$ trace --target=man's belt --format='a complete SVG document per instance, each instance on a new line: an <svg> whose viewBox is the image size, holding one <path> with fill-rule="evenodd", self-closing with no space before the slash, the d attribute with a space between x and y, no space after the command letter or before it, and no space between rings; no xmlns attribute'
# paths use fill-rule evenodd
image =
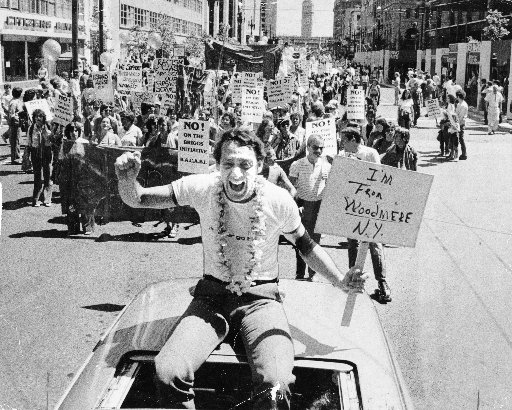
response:
<svg viewBox="0 0 512 410"><path fill-rule="evenodd" d="M280 279L276 278L273 278L275 279L263 280L254 280L251 285L252 286L256 286L266 284L274 283L278 283ZM230 282L226 282L219 279L211 275L204 275L203 279L209 280L214 282L225 286L229 285Z"/></svg>

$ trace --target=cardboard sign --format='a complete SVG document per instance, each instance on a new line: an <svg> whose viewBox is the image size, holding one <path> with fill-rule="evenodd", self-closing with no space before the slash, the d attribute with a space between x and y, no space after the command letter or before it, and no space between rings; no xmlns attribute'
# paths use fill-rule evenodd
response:
<svg viewBox="0 0 512 410"><path fill-rule="evenodd" d="M175 109L176 99L176 93L166 93L161 95L161 112L165 114L166 115L169 109L169 108L173 110Z"/></svg>
<svg viewBox="0 0 512 410"><path fill-rule="evenodd" d="M293 95L294 87L294 82L292 77L286 77L281 79L271 80L268 83L267 93L268 97L268 109L280 106L282 107L287 105Z"/></svg>
<svg viewBox="0 0 512 410"><path fill-rule="evenodd" d="M190 173L209 173L209 138L210 124L208 121L190 120L180 119L178 133L178 171Z"/></svg>
<svg viewBox="0 0 512 410"><path fill-rule="evenodd" d="M429 117L433 117L437 118L442 116L442 113L439 105L439 101L436 99L428 99L430 100L426 100L427 108Z"/></svg>
<svg viewBox="0 0 512 410"><path fill-rule="evenodd" d="M172 58L166 59L160 58L155 60L154 67L154 92L159 93L175 93L177 84L178 74L178 65L181 60L177 58Z"/></svg>
<svg viewBox="0 0 512 410"><path fill-rule="evenodd" d="M325 190L315 229L316 232L349 238L369 242L377 242L414 248L434 176L411 171L403 170L397 168L344 157L335 156Z"/></svg>
<svg viewBox="0 0 512 410"><path fill-rule="evenodd" d="M143 72L144 90L147 91L153 92L154 88L155 72L153 69L152 69L143 70Z"/></svg>
<svg viewBox="0 0 512 410"><path fill-rule="evenodd" d="M252 88L262 86L263 82L263 73L261 72L256 73L252 72L241 72L242 86L242 88Z"/></svg>
<svg viewBox="0 0 512 410"><path fill-rule="evenodd" d="M356 89L349 87L347 94L347 119L365 120L365 95L363 89Z"/></svg>
<svg viewBox="0 0 512 410"><path fill-rule="evenodd" d="M66 126L73 121L74 116L73 109L73 98L68 96L62 95L58 95L54 111L54 115L53 122L57 123L61 125Z"/></svg>
<svg viewBox="0 0 512 410"><path fill-rule="evenodd" d="M230 88L232 92L232 100L233 104L241 104L242 102L242 84L243 82L241 77L241 73L236 73L231 77L230 84Z"/></svg>
<svg viewBox="0 0 512 410"><path fill-rule="evenodd" d="M32 120L33 115L33 111L36 109L40 109L45 113L47 121L52 121L53 117L53 114L46 99L35 99L37 100L28 101L24 103L28 113L30 119L31 118Z"/></svg>
<svg viewBox="0 0 512 410"><path fill-rule="evenodd" d="M119 93L125 95L129 95L133 92L143 92L142 63L126 63L123 70L118 70L117 77L117 88Z"/></svg>
<svg viewBox="0 0 512 410"><path fill-rule="evenodd" d="M306 88L309 86L309 61L304 58L302 58L297 61L296 66L296 71L298 75L298 80L299 86Z"/></svg>
<svg viewBox="0 0 512 410"><path fill-rule="evenodd" d="M264 88L258 87L254 88L243 88L242 93L242 111L241 118L242 122L247 122L257 124L262 122L264 110L263 89Z"/></svg>
<svg viewBox="0 0 512 410"><path fill-rule="evenodd" d="M95 91L95 97L103 102L114 102L114 95L112 83L110 73L106 71L102 71L100 72L92 72L92 78Z"/></svg>
<svg viewBox="0 0 512 410"><path fill-rule="evenodd" d="M336 123L334 118L328 118L310 122L306 122L305 139L306 137L306 143L311 135L317 135L323 139L324 143L324 147L323 154L333 157L338 153L337 145L336 130Z"/></svg>
<svg viewBox="0 0 512 410"><path fill-rule="evenodd" d="M148 102L153 103L154 93L147 91L143 91L145 92L132 92L130 96L131 98L133 109L135 112L140 113L141 107L141 103L144 102Z"/></svg>

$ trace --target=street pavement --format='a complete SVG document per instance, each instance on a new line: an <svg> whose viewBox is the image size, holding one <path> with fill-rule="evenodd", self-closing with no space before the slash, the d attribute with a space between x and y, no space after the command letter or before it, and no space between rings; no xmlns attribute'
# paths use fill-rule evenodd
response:
<svg viewBox="0 0 512 410"><path fill-rule="evenodd" d="M512 304L508 292L512 287L512 220L510 213L512 202L512 134L500 132L488 136L485 127L470 120L467 131L468 161L450 162L440 158L434 119L422 117L412 131L411 144L420 154L419 172L435 175L416 248L385 248L388 275L394 301L386 305L375 304L392 345L417 409L512 409L512 314ZM0 409L37 410L53 407L98 340L125 304L149 283L175 277L199 276L203 268L199 226L182 227L176 239L149 240L150 234L159 232L164 228L148 222L138 228L125 221L99 226L94 235L68 237L57 194L52 207L30 208L32 175L19 172L19 166L9 165L9 147L0 143L0 176L3 187L3 212L0 242L1 267L0 284L0 346ZM347 270L347 251L337 244L343 239L327 236L321 240L341 270ZM293 278L295 269L295 257L291 247L282 245L280 251L280 269L282 277ZM385 89L379 113L389 119L396 119L396 107L392 106L392 90ZM370 294L377 285L372 277L366 289ZM372 271L370 258L365 265Z"/></svg>

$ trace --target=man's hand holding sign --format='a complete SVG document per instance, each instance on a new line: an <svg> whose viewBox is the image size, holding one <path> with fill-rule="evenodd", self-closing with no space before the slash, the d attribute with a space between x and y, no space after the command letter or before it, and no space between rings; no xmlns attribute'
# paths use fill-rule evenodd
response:
<svg viewBox="0 0 512 410"><path fill-rule="evenodd" d="M433 178L433 176L345 157L337 156L333 162L331 171L325 191L316 226L317 232L359 240L363 244L359 247L356 265L350 270L359 275L363 267L369 242L374 242L414 248ZM348 300L343 324L347 326L350 322L350 303L355 303L354 297Z"/></svg>

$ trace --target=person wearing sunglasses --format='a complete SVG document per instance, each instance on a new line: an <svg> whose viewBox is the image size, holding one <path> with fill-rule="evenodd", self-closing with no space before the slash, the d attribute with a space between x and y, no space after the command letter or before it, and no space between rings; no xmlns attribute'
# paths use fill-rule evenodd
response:
<svg viewBox="0 0 512 410"><path fill-rule="evenodd" d="M331 169L331 165L323 153L324 147L324 141L319 135L311 135L307 141L307 156L296 161L291 164L289 174L290 181L297 190L296 201L300 210L302 207L301 221L309 235L316 243L320 244L321 234L315 233L314 230L327 178ZM306 264L296 250L297 261L296 266L296 280L305 280L306 268ZM309 267L308 272L309 276L308 280L313 281L316 272Z"/></svg>

